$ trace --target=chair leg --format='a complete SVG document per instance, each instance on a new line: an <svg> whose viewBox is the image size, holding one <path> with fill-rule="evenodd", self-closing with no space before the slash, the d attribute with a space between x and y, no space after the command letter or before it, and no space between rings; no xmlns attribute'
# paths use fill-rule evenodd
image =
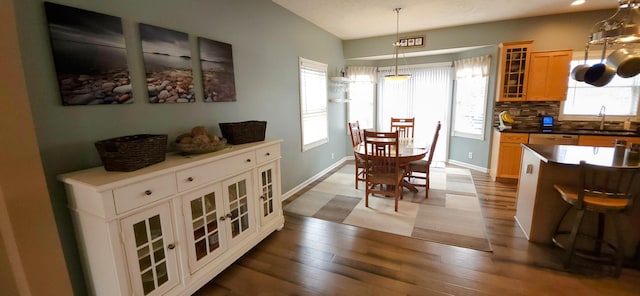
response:
<svg viewBox="0 0 640 296"><path fill-rule="evenodd" d="M618 278L620 276L622 269L622 265L624 257L625 250L624 249L624 237L621 226L619 216L618 214L612 214L613 222L616 233L617 242L616 251L615 266L614 273L614 277Z"/></svg>
<svg viewBox="0 0 640 296"><path fill-rule="evenodd" d="M601 254L602 247L604 234L605 218L605 214L603 213L598 213L597 230L596 238L594 248L594 254L599 255Z"/></svg>
<svg viewBox="0 0 640 296"><path fill-rule="evenodd" d="M429 196L430 180L429 181L430 176L429 172L429 168L427 166L425 177L425 198L428 198Z"/></svg>
<svg viewBox="0 0 640 296"><path fill-rule="evenodd" d="M570 234L569 239L569 245L566 250L566 254L564 262L564 269L568 269L571 263L572 257L575 250L575 246L577 234L583 219L585 211L583 208L577 211L573 227Z"/></svg>
<svg viewBox="0 0 640 296"><path fill-rule="evenodd" d="M355 189L358 189L358 184L359 170L357 164L355 167Z"/></svg>

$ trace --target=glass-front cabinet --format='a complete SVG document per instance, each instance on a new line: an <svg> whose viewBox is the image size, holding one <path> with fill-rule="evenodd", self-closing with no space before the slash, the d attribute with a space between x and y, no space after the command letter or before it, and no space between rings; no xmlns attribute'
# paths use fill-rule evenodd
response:
<svg viewBox="0 0 640 296"><path fill-rule="evenodd" d="M219 217L224 217L224 211L222 199L222 191L220 183L219 183L194 191L183 197L183 213L185 226L187 227L187 237L189 253L189 266L192 273L198 270L201 266L205 265L227 249L227 247L224 241L225 233L225 228L220 226Z"/></svg>
<svg viewBox="0 0 640 296"><path fill-rule="evenodd" d="M526 100L527 94L528 74L530 59L532 41L525 41L521 42L506 42L500 44L501 54L499 87L500 92L497 101L522 101Z"/></svg>
<svg viewBox="0 0 640 296"><path fill-rule="evenodd" d="M284 225L280 196L280 140L270 140L233 146L232 148L193 157L167 153L165 162L132 172L105 171L103 167L91 168L58 176L68 192L69 207L78 239L80 256L84 267L88 295L105 296L117 295L172 296L191 295L274 231L282 229Z"/></svg>
<svg viewBox="0 0 640 296"><path fill-rule="evenodd" d="M262 166L258 168L258 183L259 181L258 190L260 209L260 221L262 226L273 218L277 217L280 211L280 203L277 197L280 196L279 189L279 182L276 178L277 174L277 167L275 162L270 163L270 164Z"/></svg>
<svg viewBox="0 0 640 296"><path fill-rule="evenodd" d="M255 210L253 200L249 197L253 196L252 191L251 173L248 172L222 182L225 205L225 215L221 216L220 220L224 221L225 225L229 230L227 237L232 244L235 240L240 240L244 237L255 231L256 228L253 215L250 213Z"/></svg>
<svg viewBox="0 0 640 296"><path fill-rule="evenodd" d="M128 259L129 274L134 295L161 295L179 283L177 261L175 250L175 241L171 221L170 204L166 203L123 219L121 223L124 239L125 253Z"/></svg>

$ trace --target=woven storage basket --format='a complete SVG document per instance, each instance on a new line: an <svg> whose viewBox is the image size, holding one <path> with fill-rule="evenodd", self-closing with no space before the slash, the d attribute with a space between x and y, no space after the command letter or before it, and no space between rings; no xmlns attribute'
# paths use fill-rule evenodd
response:
<svg viewBox="0 0 640 296"><path fill-rule="evenodd" d="M245 122L223 123L219 123L219 124L223 137L227 139L228 143L235 145L240 144L261 141L265 140L265 136L267 121L243 121Z"/></svg>
<svg viewBox="0 0 640 296"><path fill-rule="evenodd" d="M138 134L94 142L106 171L122 171L127 172L136 170L165 160L167 145L167 135Z"/></svg>

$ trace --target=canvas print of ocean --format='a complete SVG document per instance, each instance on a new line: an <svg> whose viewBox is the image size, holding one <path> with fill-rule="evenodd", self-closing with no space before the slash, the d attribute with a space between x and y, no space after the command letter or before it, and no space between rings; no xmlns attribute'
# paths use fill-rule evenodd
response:
<svg viewBox="0 0 640 296"><path fill-rule="evenodd" d="M182 103L195 102L195 96L192 72L191 55L188 34L176 31L145 24L139 25L149 96L150 103Z"/></svg>
<svg viewBox="0 0 640 296"><path fill-rule="evenodd" d="M120 18L57 4L45 2L45 8L57 77L63 105L125 104L133 102L132 89L127 65L125 45Z"/></svg>
<svg viewBox="0 0 640 296"><path fill-rule="evenodd" d="M236 101L236 95L233 63L232 48L231 44L220 42L199 37L198 42L200 50L200 58L202 70L205 102L223 102Z"/></svg>

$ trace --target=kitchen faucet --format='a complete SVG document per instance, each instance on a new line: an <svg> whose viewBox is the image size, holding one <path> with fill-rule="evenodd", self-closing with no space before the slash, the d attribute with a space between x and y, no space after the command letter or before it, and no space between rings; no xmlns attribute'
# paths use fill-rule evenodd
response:
<svg viewBox="0 0 640 296"><path fill-rule="evenodd" d="M598 117L602 117L600 124L600 130L604 130L605 113L606 107L605 109L605 105L602 105L599 112Z"/></svg>

